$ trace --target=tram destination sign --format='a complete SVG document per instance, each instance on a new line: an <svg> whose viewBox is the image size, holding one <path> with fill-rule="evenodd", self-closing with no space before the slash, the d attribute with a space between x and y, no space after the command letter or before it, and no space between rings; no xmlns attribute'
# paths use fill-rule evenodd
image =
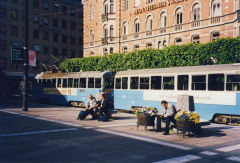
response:
<svg viewBox="0 0 240 163"><path fill-rule="evenodd" d="M18 46L13 46L12 44L11 49L11 59L12 63L23 63L24 59L23 50L23 48Z"/></svg>

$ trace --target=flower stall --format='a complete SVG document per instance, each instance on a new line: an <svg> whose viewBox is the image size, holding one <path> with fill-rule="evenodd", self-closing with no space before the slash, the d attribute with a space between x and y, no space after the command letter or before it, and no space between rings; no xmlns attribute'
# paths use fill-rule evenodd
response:
<svg viewBox="0 0 240 163"><path fill-rule="evenodd" d="M140 108L136 108L135 113L137 117L137 130L140 125L141 125L145 126L145 130L147 130L147 126L153 126L154 129L154 127L155 123L154 125L155 117L156 113L158 112L157 109L150 107L142 107Z"/></svg>
<svg viewBox="0 0 240 163"><path fill-rule="evenodd" d="M177 127L177 135L180 130L182 133L184 137L186 132L188 132L189 135L191 132L195 134L195 136L198 136L200 132L201 128L199 124L200 115L196 112L189 112L180 110L175 116L176 123Z"/></svg>

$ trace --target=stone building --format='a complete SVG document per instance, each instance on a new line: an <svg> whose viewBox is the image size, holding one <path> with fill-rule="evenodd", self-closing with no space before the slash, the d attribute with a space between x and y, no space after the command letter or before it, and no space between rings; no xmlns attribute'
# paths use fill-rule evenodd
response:
<svg viewBox="0 0 240 163"><path fill-rule="evenodd" d="M206 43L219 38L232 37L240 36L240 25L239 20L240 12L240 0L131 0L84 0L84 57L101 55L105 55L109 53L128 52L141 49L154 48L160 49L172 45L176 45L190 43Z"/></svg>

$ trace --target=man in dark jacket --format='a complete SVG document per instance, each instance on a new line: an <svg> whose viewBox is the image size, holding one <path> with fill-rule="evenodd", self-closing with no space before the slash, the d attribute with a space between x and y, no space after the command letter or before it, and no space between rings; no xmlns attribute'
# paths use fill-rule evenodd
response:
<svg viewBox="0 0 240 163"><path fill-rule="evenodd" d="M104 118L103 122L104 121L107 121L108 115L107 117L108 113L108 110L109 112L108 107L108 102L105 97L105 94L101 94L101 103L99 109L98 107L99 111L99 119L97 120L103 120L101 118L105 117Z"/></svg>

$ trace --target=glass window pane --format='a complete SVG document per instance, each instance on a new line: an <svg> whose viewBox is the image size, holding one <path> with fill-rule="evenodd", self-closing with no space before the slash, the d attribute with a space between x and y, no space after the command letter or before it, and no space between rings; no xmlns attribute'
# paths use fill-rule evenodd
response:
<svg viewBox="0 0 240 163"><path fill-rule="evenodd" d="M166 90L174 90L174 77L163 77L163 88Z"/></svg>
<svg viewBox="0 0 240 163"><path fill-rule="evenodd" d="M95 88L101 88L101 78L95 78Z"/></svg>
<svg viewBox="0 0 240 163"><path fill-rule="evenodd" d="M105 89L113 89L114 87L114 78L107 78L105 79L105 83L104 86L105 84Z"/></svg>
<svg viewBox="0 0 240 163"><path fill-rule="evenodd" d="M56 88L56 79L54 79L56 78L52 79L51 86L52 88Z"/></svg>
<svg viewBox="0 0 240 163"><path fill-rule="evenodd" d="M94 78L88 78L88 88L94 88Z"/></svg>
<svg viewBox="0 0 240 163"><path fill-rule="evenodd" d="M74 88L78 88L79 86L78 87L79 83L79 79L74 79Z"/></svg>
<svg viewBox="0 0 240 163"><path fill-rule="evenodd" d="M239 91L240 89L240 75L228 75L227 77L226 90L235 91Z"/></svg>
<svg viewBox="0 0 240 163"><path fill-rule="evenodd" d="M178 78L178 90L188 90L188 83L189 79L188 75L179 75Z"/></svg>
<svg viewBox="0 0 240 163"><path fill-rule="evenodd" d="M128 89L128 78L127 77L123 77L122 80L122 89Z"/></svg>
<svg viewBox="0 0 240 163"><path fill-rule="evenodd" d="M140 89L149 89L149 78L140 78Z"/></svg>
<svg viewBox="0 0 240 163"><path fill-rule="evenodd" d="M151 79L151 89L161 90L159 89L161 89L161 80L162 80L161 76L152 76Z"/></svg>
<svg viewBox="0 0 240 163"><path fill-rule="evenodd" d="M138 89L139 79L139 77L131 77L130 84L130 89Z"/></svg>
<svg viewBox="0 0 240 163"><path fill-rule="evenodd" d="M192 84L191 87L192 85L192 90L206 90L206 75L201 75L197 76L192 76Z"/></svg>
<svg viewBox="0 0 240 163"><path fill-rule="evenodd" d="M80 88L86 88L86 78L80 78Z"/></svg>
<svg viewBox="0 0 240 163"><path fill-rule="evenodd" d="M208 90L223 91L224 89L224 74L210 74L212 75L208 75Z"/></svg>
<svg viewBox="0 0 240 163"><path fill-rule="evenodd" d="M121 78L116 78L115 90L116 89L121 89Z"/></svg>
<svg viewBox="0 0 240 163"><path fill-rule="evenodd" d="M63 79L63 83L62 86L63 88L67 88L67 79Z"/></svg>
<svg viewBox="0 0 240 163"><path fill-rule="evenodd" d="M73 86L73 78L69 78L68 81L68 88L72 88Z"/></svg>
<svg viewBox="0 0 240 163"><path fill-rule="evenodd" d="M61 80L61 78L58 78L57 81L57 87L60 88L62 87Z"/></svg>

